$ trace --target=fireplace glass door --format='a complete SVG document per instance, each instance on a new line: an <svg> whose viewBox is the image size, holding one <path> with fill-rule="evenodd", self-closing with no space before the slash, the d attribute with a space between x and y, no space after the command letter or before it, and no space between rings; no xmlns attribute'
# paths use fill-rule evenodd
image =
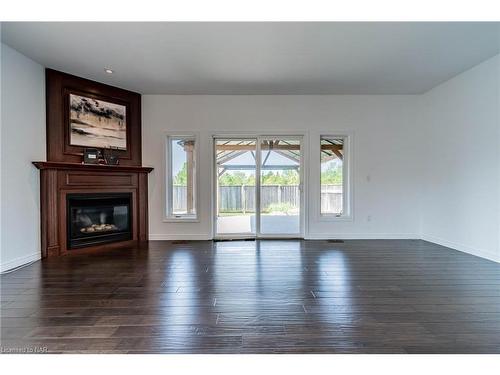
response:
<svg viewBox="0 0 500 375"><path fill-rule="evenodd" d="M119 193L109 194L67 194L68 248L77 248L111 242L129 240L132 238L131 223L131 193Z"/></svg>

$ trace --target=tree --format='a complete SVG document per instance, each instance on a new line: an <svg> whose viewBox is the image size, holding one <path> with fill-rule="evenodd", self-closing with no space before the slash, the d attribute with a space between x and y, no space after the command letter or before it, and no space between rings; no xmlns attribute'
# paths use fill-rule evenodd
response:
<svg viewBox="0 0 500 375"><path fill-rule="evenodd" d="M286 170L284 171L275 171L277 172L270 171L262 175L262 185L299 185L299 175L297 171L293 170Z"/></svg>
<svg viewBox="0 0 500 375"><path fill-rule="evenodd" d="M269 171L262 174L261 181L262 185L299 185L299 175L297 171L293 170L286 170L284 171ZM241 171L230 171L224 173L219 179L219 186L255 186L255 176L252 174L248 174Z"/></svg>
<svg viewBox="0 0 500 375"><path fill-rule="evenodd" d="M333 164L328 165L327 169L321 172L321 184L342 184L342 169L340 165L331 163Z"/></svg>
<svg viewBox="0 0 500 375"><path fill-rule="evenodd" d="M239 186L244 185L248 186L255 185L255 179L253 175L248 175L241 171L231 171L229 172L225 172L219 179L219 185L224 186Z"/></svg>
<svg viewBox="0 0 500 375"><path fill-rule="evenodd" d="M182 167L176 175L173 180L173 184L175 185L182 186L187 186L187 163L185 162Z"/></svg>

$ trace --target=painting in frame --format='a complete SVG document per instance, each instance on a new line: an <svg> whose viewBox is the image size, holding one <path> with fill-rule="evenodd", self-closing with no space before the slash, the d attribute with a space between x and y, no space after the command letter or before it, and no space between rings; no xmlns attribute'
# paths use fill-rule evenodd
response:
<svg viewBox="0 0 500 375"><path fill-rule="evenodd" d="M69 93L69 120L70 132L69 143L73 146L91 147L108 149L127 150L127 106L73 93Z"/></svg>

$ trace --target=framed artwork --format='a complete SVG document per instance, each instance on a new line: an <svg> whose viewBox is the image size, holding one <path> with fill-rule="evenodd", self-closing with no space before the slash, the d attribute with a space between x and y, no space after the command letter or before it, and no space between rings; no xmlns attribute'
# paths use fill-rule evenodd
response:
<svg viewBox="0 0 500 375"><path fill-rule="evenodd" d="M118 104L81 95L69 93L69 118L70 134L69 141L70 145L75 146L89 147L110 149L127 150L127 109L125 105Z"/></svg>

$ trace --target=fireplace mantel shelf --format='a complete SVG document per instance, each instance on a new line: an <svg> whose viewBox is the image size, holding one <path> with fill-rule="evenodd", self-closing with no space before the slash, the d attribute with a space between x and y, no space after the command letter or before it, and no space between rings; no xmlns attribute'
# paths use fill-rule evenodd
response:
<svg viewBox="0 0 500 375"><path fill-rule="evenodd" d="M76 163L58 162L36 161L31 162L40 170L48 169L67 170L79 170L92 171L96 171L123 172L129 172L150 173L153 169L153 167L134 166L120 165L113 165L91 164Z"/></svg>

